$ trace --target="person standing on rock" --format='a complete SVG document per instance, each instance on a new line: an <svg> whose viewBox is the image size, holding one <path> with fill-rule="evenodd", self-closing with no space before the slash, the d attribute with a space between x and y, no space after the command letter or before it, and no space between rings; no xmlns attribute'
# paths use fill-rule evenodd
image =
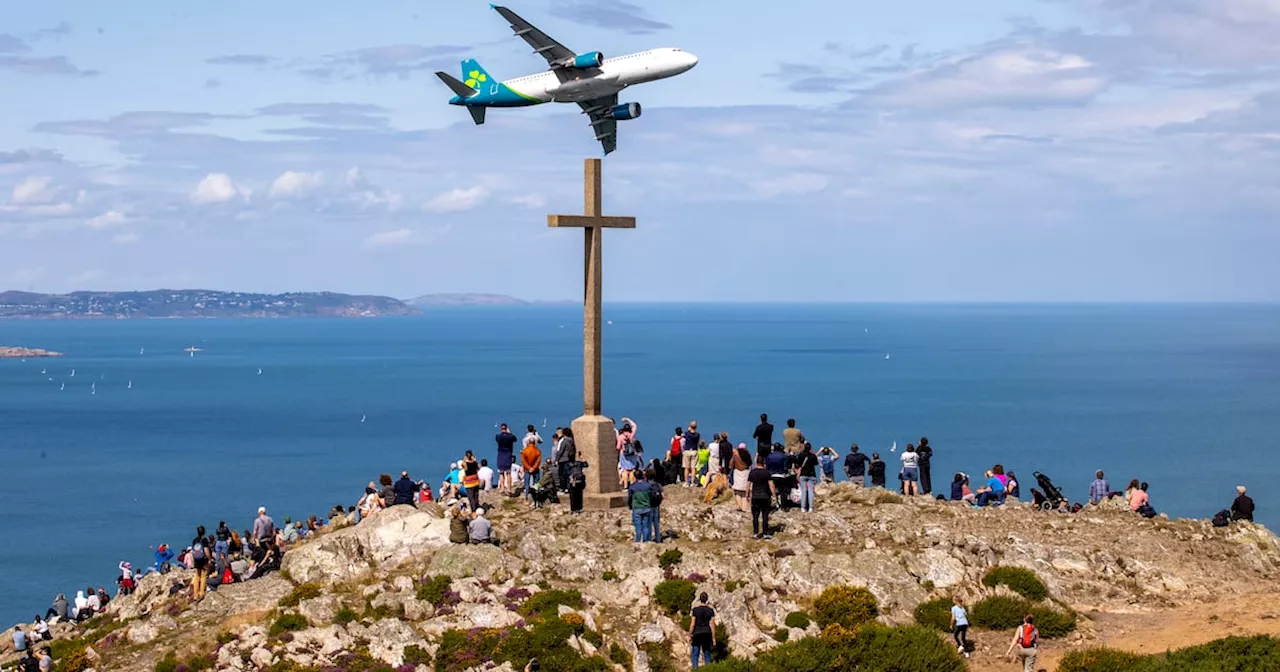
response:
<svg viewBox="0 0 1280 672"><path fill-rule="evenodd" d="M557 446L555 457L558 469L558 487L567 492L569 488L569 479L570 465L577 461L576 446L571 428L561 428L561 438Z"/></svg>
<svg viewBox="0 0 1280 672"><path fill-rule="evenodd" d="M461 468L462 474L462 483L473 511L478 510L480 506L480 492L482 484L479 474L480 465L471 450L466 450Z"/></svg>
<svg viewBox="0 0 1280 672"><path fill-rule="evenodd" d="M692 609L689 630L691 638L691 664L693 669L700 668L699 659L701 653L702 664L710 664L712 660L712 652L716 645L715 632L715 610L708 605L708 595L705 591L699 595L699 604Z"/></svg>
<svg viewBox="0 0 1280 672"><path fill-rule="evenodd" d="M823 483L835 483L834 466L840 455L830 446L823 446L817 451L822 477Z"/></svg>
<svg viewBox="0 0 1280 672"><path fill-rule="evenodd" d="M225 521L219 521L219 525L215 532L216 538L215 547L215 557L219 574L229 559L231 532Z"/></svg>
<svg viewBox="0 0 1280 672"><path fill-rule="evenodd" d="M685 479L687 487L693 487L696 482L701 460L699 452L702 447L700 434L697 430L697 421L691 421L683 435L683 450L687 453L693 453L692 460L686 454L685 461Z"/></svg>
<svg viewBox="0 0 1280 672"><path fill-rule="evenodd" d="M745 443L740 443L732 456L730 465L732 473L731 487L734 493L736 506L739 511L747 514L750 510L748 492L748 478L751 467L751 458Z"/></svg>
<svg viewBox="0 0 1280 672"><path fill-rule="evenodd" d="M586 480L581 461L575 461L572 465L569 472L569 490L570 512L576 514L581 513L583 506L583 495L586 485Z"/></svg>
<svg viewBox="0 0 1280 672"><path fill-rule="evenodd" d="M193 600L200 600L206 594L210 560L205 538L206 532L204 526L198 526L196 536L191 543L191 556L195 572L192 581L192 594Z"/></svg>
<svg viewBox="0 0 1280 672"><path fill-rule="evenodd" d="M765 455L757 455L755 468L750 471L747 478L750 494L753 537L757 539L767 539L772 538L769 532L769 515L776 492L773 476L765 466Z"/></svg>
<svg viewBox="0 0 1280 672"><path fill-rule="evenodd" d="M802 431L796 427L796 420L790 417L786 422L787 428L783 430L784 447L788 456L793 456L799 453L806 439Z"/></svg>
<svg viewBox="0 0 1280 672"><path fill-rule="evenodd" d="M521 454L521 464L523 471L523 497L527 500L531 500L533 485L539 481L542 458L541 450L537 447L539 442L526 437L526 442Z"/></svg>
<svg viewBox="0 0 1280 672"><path fill-rule="evenodd" d="M252 537L256 544L261 544L269 540L274 538L275 532L274 520L268 515L265 507L258 507L258 517L255 519L252 530Z"/></svg>
<svg viewBox="0 0 1280 672"><path fill-rule="evenodd" d="M955 596L953 599L953 606L951 607L950 624L953 634L953 638L957 646L957 651L967 658L969 657L968 649L967 632L969 625L966 608L961 597Z"/></svg>
<svg viewBox="0 0 1280 672"><path fill-rule="evenodd" d="M1038 654L1038 632L1033 624L1033 617L1029 614L1023 618L1023 624L1018 627L1006 655L1013 658L1017 649L1016 656L1021 659L1024 672L1036 672L1036 662Z"/></svg>
<svg viewBox="0 0 1280 672"><path fill-rule="evenodd" d="M918 455L919 481L919 488L922 493L927 495L932 493L931 482L931 459L933 454L933 450L928 441L927 437L921 437L918 445L916 451Z"/></svg>
<svg viewBox="0 0 1280 672"><path fill-rule="evenodd" d="M632 519L634 530L635 542L639 543L652 540L652 508L653 490L646 473L641 469L636 476L637 480L628 487L628 506L632 513Z"/></svg>
<svg viewBox="0 0 1280 672"><path fill-rule="evenodd" d="M651 507L650 520L651 518L651 540L655 543L662 543L661 518L661 507L663 499L663 488L661 482L657 479L653 469L648 469L644 471L645 479L650 483L651 493L650 499Z"/></svg>
<svg viewBox="0 0 1280 672"><path fill-rule="evenodd" d="M770 453L772 448L774 427L768 420L767 414L763 413L760 416L760 423L755 429L753 435L757 442L757 454L766 456Z"/></svg>
<svg viewBox="0 0 1280 672"><path fill-rule="evenodd" d="M884 461L880 457L879 452L873 452L868 468L868 476L870 477L872 486L884 488L886 484L885 475L886 466Z"/></svg>
<svg viewBox="0 0 1280 672"><path fill-rule="evenodd" d="M802 445L801 451L795 458L795 472L797 476L801 494L801 512L813 512L816 499L816 486L818 482L817 470L819 461L813 450L810 442L805 441Z"/></svg>
<svg viewBox="0 0 1280 672"><path fill-rule="evenodd" d="M497 467L499 482L498 487L501 494L511 494L512 490L511 469L514 459L514 447L518 438L509 431L508 425L504 423L500 426L500 431L495 438L497 445Z"/></svg>
<svg viewBox="0 0 1280 672"><path fill-rule="evenodd" d="M902 462L901 478L904 490L902 494L909 495L916 495L920 494L919 485L919 456L912 444L908 444L900 457Z"/></svg>
<svg viewBox="0 0 1280 672"><path fill-rule="evenodd" d="M851 443L850 452L845 458L843 468L847 478L857 487L865 487L865 475L867 467L871 462L871 459L861 452L857 443Z"/></svg>

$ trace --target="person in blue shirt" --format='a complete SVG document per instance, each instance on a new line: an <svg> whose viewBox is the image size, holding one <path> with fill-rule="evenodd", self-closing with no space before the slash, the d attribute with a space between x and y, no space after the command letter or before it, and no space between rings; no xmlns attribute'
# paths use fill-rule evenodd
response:
<svg viewBox="0 0 1280 672"><path fill-rule="evenodd" d="M969 625L967 615L967 611L964 606L962 598L957 596L952 599L954 603L951 609L950 623L953 633L953 637L957 647L957 652L963 654L965 658L969 658L967 636L967 632Z"/></svg>
<svg viewBox="0 0 1280 672"><path fill-rule="evenodd" d="M986 475L989 479L985 487L979 489L977 495L976 506L980 507L985 506L989 503L999 504L1004 501L1006 492L1004 482L995 476L991 471L987 471Z"/></svg>

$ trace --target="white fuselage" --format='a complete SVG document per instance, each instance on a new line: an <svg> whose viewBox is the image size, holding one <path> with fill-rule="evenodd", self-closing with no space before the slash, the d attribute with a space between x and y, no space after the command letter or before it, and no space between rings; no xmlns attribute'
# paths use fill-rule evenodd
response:
<svg viewBox="0 0 1280 672"><path fill-rule="evenodd" d="M661 48L603 60L598 74L562 82L555 71L548 71L501 82L523 96L545 102L562 102L571 103L590 100L615 94L632 85L670 77L686 72L697 64L698 60L693 54L676 48ZM569 69L569 73L581 72Z"/></svg>

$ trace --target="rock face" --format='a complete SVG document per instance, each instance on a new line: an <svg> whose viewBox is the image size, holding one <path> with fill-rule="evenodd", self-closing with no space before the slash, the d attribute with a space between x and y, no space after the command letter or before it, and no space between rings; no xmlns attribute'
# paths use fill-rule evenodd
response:
<svg viewBox="0 0 1280 672"><path fill-rule="evenodd" d="M666 642L677 652L687 650L687 634L653 600L654 587L667 577L687 578L708 594L735 654L748 657L778 645L774 635L784 629L792 639L817 633L817 625L787 629L787 614L812 609L812 598L829 585L864 585L878 598L884 623L907 623L920 601L955 593L974 601L989 593L980 580L989 567L1007 565L1033 569L1059 601L1081 612L1155 610L1253 592L1280 577L1280 543L1268 529L1246 522L1219 529L1202 520L1143 519L1122 510L1092 509L1073 515L1039 512L1024 504L986 510L842 485L820 488L817 513L781 513L774 521L783 527L770 542L749 538L750 519L727 504L703 505L697 492L669 488L662 514L663 527L676 533L676 540L660 545L631 543L631 524L624 511L589 511L574 516L558 506L536 511L502 505L491 492L486 503L503 547L448 544L448 525L438 508L392 507L355 526L324 533L285 553L284 572L217 590L195 605L174 588L190 581L186 570L143 579L134 595L114 600L108 610L126 623L122 636L137 647L158 652L210 641L215 631L231 638L213 653L220 671L248 672L287 661L303 667L341 666L354 650L393 667L434 655L442 634L449 630L522 627L517 603L547 586L581 591L582 608L560 607L561 618L581 618L582 627L633 654L637 670L646 670L644 647ZM100 669L149 672L160 654L112 658L120 647L105 646ZM277 605L296 583L318 583L322 593L289 608ZM268 637L269 617L304 618L302 630ZM425 576L452 576L446 597L422 591ZM672 548L682 551L681 563L665 571L658 564L659 552ZM568 644L589 653L599 648L585 638L573 637ZM1087 626L1072 645L1089 645Z"/></svg>
<svg viewBox="0 0 1280 672"><path fill-rule="evenodd" d="M415 559L429 561L430 550L448 545L449 522L432 511L418 509L412 506L401 505L388 508L378 513L367 522L340 530L286 553L281 567L295 580L307 582L329 582L347 580L369 573L375 568L387 570Z"/></svg>
<svg viewBox="0 0 1280 672"><path fill-rule="evenodd" d="M24 358L34 358L57 357L62 356L62 353L48 350L8 346L0 346L0 359Z"/></svg>

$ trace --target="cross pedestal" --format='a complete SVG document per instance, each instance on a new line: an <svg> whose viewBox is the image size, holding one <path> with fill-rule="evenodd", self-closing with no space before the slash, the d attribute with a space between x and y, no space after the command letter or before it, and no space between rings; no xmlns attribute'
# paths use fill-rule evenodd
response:
<svg viewBox="0 0 1280 672"><path fill-rule="evenodd" d="M602 161L598 158L585 161L585 215L548 215L548 226L555 228L584 228L584 412L571 425L579 459L587 461L584 508L616 508L625 506L626 500L617 479L618 459L613 421L602 414L601 395L602 368L601 359L602 337L602 238L605 228L635 228L636 220L631 217L610 217L602 215Z"/></svg>

